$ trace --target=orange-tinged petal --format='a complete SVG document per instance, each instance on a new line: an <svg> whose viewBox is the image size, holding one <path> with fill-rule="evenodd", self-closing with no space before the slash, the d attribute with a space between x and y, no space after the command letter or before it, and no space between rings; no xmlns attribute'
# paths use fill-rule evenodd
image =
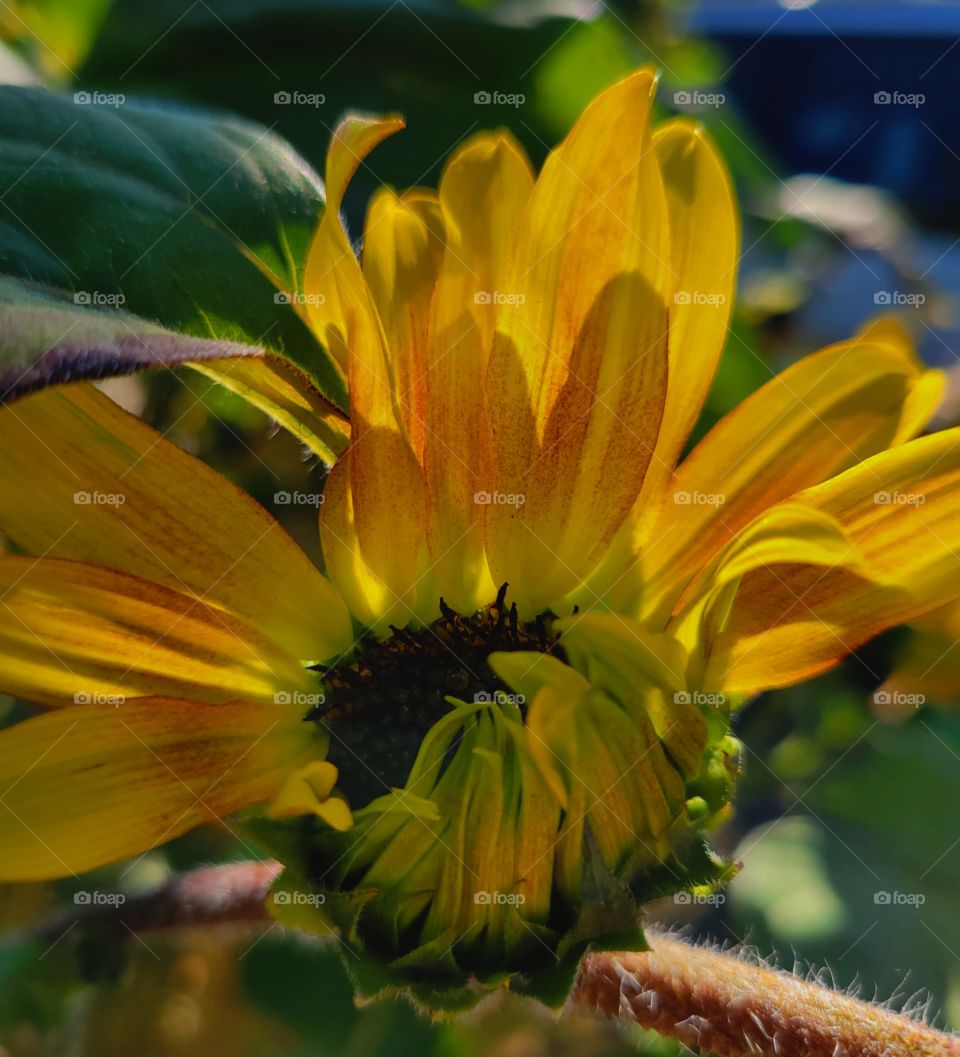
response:
<svg viewBox="0 0 960 1057"><path fill-rule="evenodd" d="M349 116L336 128L327 159L328 205L310 250L304 278L311 323L324 345L346 367L351 409L351 442L346 454L347 487L330 492L321 517L349 527L357 541L342 540L345 547L358 552L386 589L385 597L413 605L417 566L424 547L425 521L423 483L419 466L404 430L398 405L396 378L383 328L373 298L340 221L338 210L346 185L371 148L403 125L399 118L378 119ZM328 559L331 576L344 595L356 594L356 587L339 578L347 565ZM349 499L351 514L332 507ZM383 625L383 613L375 621Z"/></svg>
<svg viewBox="0 0 960 1057"><path fill-rule="evenodd" d="M56 559L0 556L0 655L5 659L0 674L0 691L53 707L160 694L213 702L243 699L271 703L280 695L309 694L320 689L315 676L281 645L270 641L261 631L236 617L178 591L97 566Z"/></svg>
<svg viewBox="0 0 960 1057"><path fill-rule="evenodd" d="M414 620L429 621L438 601L431 576L423 568L425 554L420 555L419 565L410 568L407 590L398 591L382 577L377 569L367 560L357 532L354 503L349 486L348 464L342 460L332 470L327 480L324 493L325 499L320 524L320 537L328 575L338 586L346 604L359 622L384 633L390 625L404 626Z"/></svg>
<svg viewBox="0 0 960 1057"><path fill-rule="evenodd" d="M425 498L422 478L411 449L403 436L391 429L368 426L363 419L354 418L354 430L366 428L362 441L353 442L343 462L342 474L339 465L332 472L321 514L321 537L329 576L360 621L382 630L389 623L407 624L418 608L418 581L425 550ZM366 585L349 579L357 565L354 561L346 563L326 548L335 538L337 547L355 555L380 587L376 595L369 594L370 601L380 598L372 610L353 609L350 600L367 591ZM341 480L343 487L335 487L335 478Z"/></svg>
<svg viewBox="0 0 960 1057"><path fill-rule="evenodd" d="M237 702L217 705L167 698L132 699L118 708L92 705L50 712L0 732L0 879L7 881L38 880L80 873L148 850L202 823L214 821L237 810L272 798L288 771L304 763L317 748L316 738L297 713L279 706Z"/></svg>
<svg viewBox="0 0 960 1057"><path fill-rule="evenodd" d="M865 576L862 555L836 519L824 512L799 503L786 502L772 507L740 531L691 584L669 626L669 631L688 647L690 660L686 671L691 685L702 686L705 660L712 650L715 637L722 628L743 577L759 569L802 564L809 567L842 567Z"/></svg>
<svg viewBox="0 0 960 1057"><path fill-rule="evenodd" d="M960 504L956 503L960 479L960 429L950 429L878 454L831 480L798 495L794 500L837 519L863 559L862 574L842 568L825 569L803 564L759 570L744 577L728 619L709 659L708 683L740 693L797 682L827 668L864 641L888 627L914 619L960 595Z"/></svg>
<svg viewBox="0 0 960 1057"><path fill-rule="evenodd" d="M431 318L426 384L429 397L426 404L427 426L424 447L424 468L429 500L428 538L440 594L457 610L467 613L490 601L495 590L487 569L482 530L483 506L475 500L484 487L484 460L489 430L482 386L494 330L497 298L504 285L517 229L535 180L523 148L507 133L483 133L469 139L450 157L440 182L439 195L447 241Z"/></svg>
<svg viewBox="0 0 960 1057"><path fill-rule="evenodd" d="M500 310L486 384L491 422L491 463L487 489L494 497L486 512L488 555L494 582L508 581L520 608L528 613L553 603L593 569L637 498L656 443L667 389L667 302L672 286L669 221L659 165L648 125L654 76L645 69L607 90L590 104L563 143L548 158L525 211L505 292L510 301Z"/></svg>
<svg viewBox="0 0 960 1057"><path fill-rule="evenodd" d="M894 342L891 330L872 338L870 328L863 335L812 354L783 371L723 418L680 466L641 560L644 579L640 602L643 614L658 622L666 617L692 576L743 526L768 507L851 466L900 440L933 410L933 393L925 381L927 374L906 339Z"/></svg>
<svg viewBox="0 0 960 1057"><path fill-rule="evenodd" d="M81 560L110 567L196 597L257 627L297 657L313 660L327 659L348 649L353 639L348 612L334 589L275 520L239 488L123 410L85 383L47 390L0 409L0 527L22 550L36 555Z"/></svg>
<svg viewBox="0 0 960 1057"><path fill-rule="evenodd" d="M426 393L426 346L431 307L443 252L442 224L437 201L422 191L400 196L388 188L381 188L372 198L367 212L363 249L363 272L384 329L394 371L398 408L411 445L418 458L422 452Z"/></svg>
<svg viewBox="0 0 960 1057"><path fill-rule="evenodd" d="M733 304L740 243L739 218L733 187L726 165L700 124L682 117L656 127L652 137L665 188L671 235L671 266L674 283L670 314L668 393L660 433L642 491L629 518L611 548L594 589L621 576L646 537L661 508L663 494L704 403L726 341L728 324ZM583 600L588 603L594 591L588 590Z"/></svg>
<svg viewBox="0 0 960 1057"><path fill-rule="evenodd" d="M725 342L733 302L740 241L739 218L732 185L726 166L700 125L684 117L660 125L653 132L653 143L662 174L670 225L673 292L670 304L669 367L667 399L655 453L636 504L591 580L573 599L586 606L613 590L620 605L636 593L639 570L634 562L660 512L664 493L707 395Z"/></svg>

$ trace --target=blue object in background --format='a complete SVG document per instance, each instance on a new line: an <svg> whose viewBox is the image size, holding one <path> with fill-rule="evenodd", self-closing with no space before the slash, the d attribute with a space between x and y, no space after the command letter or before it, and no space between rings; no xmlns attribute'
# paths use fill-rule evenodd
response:
<svg viewBox="0 0 960 1057"><path fill-rule="evenodd" d="M924 225L960 228L960 125L955 117L960 94L960 5L938 3L873 3L826 0L795 7L766 0L731 2L699 0L690 11L689 29L719 44L728 58L725 86L750 124L787 172L819 172L850 181L874 184L895 193Z"/></svg>

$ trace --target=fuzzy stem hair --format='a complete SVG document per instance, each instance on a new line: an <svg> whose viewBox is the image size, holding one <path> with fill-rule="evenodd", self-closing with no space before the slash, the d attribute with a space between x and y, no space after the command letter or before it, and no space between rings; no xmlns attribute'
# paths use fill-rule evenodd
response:
<svg viewBox="0 0 960 1057"><path fill-rule="evenodd" d="M772 1057L960 1057L960 1040L903 1015L779 970L744 960L734 954L693 945L673 935L649 931L650 951L590 955L583 964L573 999L619 1018L628 1018L663 1035L723 1057L762 1055Z"/></svg>

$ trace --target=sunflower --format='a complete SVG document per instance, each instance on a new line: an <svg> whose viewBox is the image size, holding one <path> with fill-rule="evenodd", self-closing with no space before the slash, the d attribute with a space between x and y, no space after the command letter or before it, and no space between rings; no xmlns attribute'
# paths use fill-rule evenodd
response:
<svg viewBox="0 0 960 1057"><path fill-rule="evenodd" d="M900 326L887 319L786 369L725 417L681 460L726 339L740 242L729 176L704 131L685 118L650 128L654 75L643 69L599 95L537 174L509 134L477 134L449 158L437 191L380 189L370 202L359 261L338 216L347 185L371 148L402 126L399 118L347 117L335 132L326 163L328 204L310 250L298 303L349 383L350 441L326 478L320 517L322 574L269 515L237 488L85 384L47 390L0 410L0 527L16 550L0 558L0 690L47 709L0 734L0 878L22 880L69 875L132 856L216 817L286 864L270 903L280 919L338 936L363 994L403 985L434 1005L456 1005L504 981L559 999L587 947L642 945L641 906L652 897L721 882L733 869L710 852L703 833L726 814L739 765L730 713L752 693L808 679L881 630L946 603L960 594L960 433L918 438L943 388L940 375L921 366Z"/></svg>

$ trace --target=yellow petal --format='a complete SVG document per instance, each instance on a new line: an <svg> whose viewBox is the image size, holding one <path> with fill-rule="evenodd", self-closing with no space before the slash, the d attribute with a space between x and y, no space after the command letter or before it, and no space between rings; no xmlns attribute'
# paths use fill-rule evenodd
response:
<svg viewBox="0 0 960 1057"><path fill-rule="evenodd" d="M579 697L555 686L542 688L531 705L527 725L529 750L552 788L564 792L561 801L566 807L565 829L569 827L573 837L586 819L591 837L609 869L618 869L630 855L653 862L662 858L668 828L683 796L683 781L666 759L647 717L640 711L628 712L605 693L594 689ZM559 846L558 882L566 888L577 869L583 870L583 848L568 848L566 833Z"/></svg>
<svg viewBox="0 0 960 1057"><path fill-rule="evenodd" d="M872 339L870 330L855 339L829 347L790 366L724 417L680 466L643 555L642 614L657 623L666 617L691 577L743 526L765 509L887 447L903 437L906 419L915 427L918 420L917 393L932 411L924 370L906 339L896 342L889 331Z"/></svg>
<svg viewBox="0 0 960 1057"><path fill-rule="evenodd" d="M324 462L331 465L346 448L349 437L349 424L345 416L322 396L302 373L292 364L274 356L258 360L233 359L189 364L193 369L211 378L268 414Z"/></svg>
<svg viewBox="0 0 960 1057"><path fill-rule="evenodd" d="M408 624L424 602L423 591L417 593L425 548L425 500L422 478L409 445L397 431L369 427L360 442L354 442L343 460L343 471L335 467L325 491L325 501L321 513L321 535L329 575L359 621L381 630L389 623ZM354 609L352 600L366 594L368 603ZM363 420L354 418L354 430L363 429ZM338 552L350 553L351 561L344 562ZM368 590L372 582L378 586L376 591Z"/></svg>
<svg viewBox="0 0 960 1057"><path fill-rule="evenodd" d="M325 170L327 205L335 213L339 211L347 188L357 170L371 151L385 139L406 127L402 115L368 115L352 113L343 118L334 131L333 140L327 154Z"/></svg>
<svg viewBox="0 0 960 1057"><path fill-rule="evenodd" d="M686 689L687 654L682 644L671 636L652 632L635 622L611 613L585 613L556 622L555 628L561 633L564 650L571 663L586 674L591 684L609 693L631 711L642 711L649 719L657 735L664 743L677 767L690 778L700 770L707 733L705 719Z"/></svg>
<svg viewBox="0 0 960 1057"><path fill-rule="evenodd" d="M796 502L779 504L765 512L738 533L691 585L682 603L682 610L692 604L692 600L708 594L714 594L758 568L780 564L851 565L862 564L862 557L837 520L824 512Z"/></svg>
<svg viewBox="0 0 960 1057"><path fill-rule="evenodd" d="M512 651L508 652L495 652L489 655L487 660L494 673L529 703L545 687L555 687L574 697L585 694L591 685L578 671L551 655L530 651Z"/></svg>
<svg viewBox="0 0 960 1057"><path fill-rule="evenodd" d="M585 672L591 683L615 693L623 687L609 683L612 668L619 666L632 682L652 683L670 690L684 687L685 655L682 646L667 635L651 631L632 621L617 614L594 612L575 615L555 622L553 627L561 635L564 651L578 670Z"/></svg>
<svg viewBox="0 0 960 1057"><path fill-rule="evenodd" d="M54 711L0 732L0 880L36 880L77 874L146 851L195 827L274 796L286 773L317 751L315 738L295 713L281 707L237 702L216 705L166 698L131 699L118 708L93 705Z"/></svg>
<svg viewBox="0 0 960 1057"><path fill-rule="evenodd" d="M704 664L728 616L742 578L756 570L778 566L841 567L862 575L864 567L863 557L837 520L825 512L797 503L783 503L770 509L741 530L690 586L668 628L689 650L688 680L692 686L704 686Z"/></svg>
<svg viewBox="0 0 960 1057"><path fill-rule="evenodd" d="M352 826L352 815L346 802L342 798L330 796L338 778L338 768L326 761L313 761L289 775L280 791L265 809L266 818L280 820L312 814L341 832Z"/></svg>
<svg viewBox="0 0 960 1057"><path fill-rule="evenodd" d="M351 439L346 456L346 486L329 493L321 516L341 526L349 525L357 541L342 540L344 547L361 552L364 561L385 586L387 597L412 605L419 560L424 546L425 524L423 485L420 469L404 431L397 399L396 380L384 331L371 293L339 219L339 208L346 185L371 148L403 125L399 118L378 119L349 116L336 128L327 159L328 205L308 255L304 286L311 298L308 307L310 321L326 348L346 367L350 397ZM346 597L356 594L357 587L340 578L346 565L328 558L331 576ZM351 506L350 515L334 506L348 501Z"/></svg>
<svg viewBox="0 0 960 1057"><path fill-rule="evenodd" d="M654 131L653 143L661 171L669 215L673 296L670 304L669 381L664 418L655 453L637 508L638 517L654 504L673 471L706 398L727 336L727 328L733 304L739 249L739 220L732 184L726 166L700 125L684 117L663 124Z"/></svg>
<svg viewBox="0 0 960 1057"><path fill-rule="evenodd" d="M234 700L241 694L245 700L272 703L281 695L310 694L320 689L315 676L305 670L298 659L250 625L178 591L97 566L63 560L0 556L0 654L4 659L0 677L0 691L53 707L160 694L211 702Z"/></svg>
<svg viewBox="0 0 960 1057"><path fill-rule="evenodd" d="M443 250L442 230L437 203L421 192L401 197L388 188L380 188L372 198L367 213L363 249L363 272L384 329L394 371L399 411L413 450L418 456L422 453L426 394L426 344L433 294L437 282Z"/></svg>
<svg viewBox="0 0 960 1057"><path fill-rule="evenodd" d="M954 429L913 441L873 457L833 479L798 495L794 499L837 520L863 558L864 575L842 568L823 568L802 564L759 570L744 577L722 634L717 639L709 661L709 682L740 693L793 683L812 676L887 627L912 620L960 595L960 430Z"/></svg>
<svg viewBox="0 0 960 1057"><path fill-rule="evenodd" d="M439 195L446 235L446 245L431 318L427 379L427 426L424 447L424 468L429 500L428 540L441 596L458 611L469 614L491 599L495 589L487 568L482 532L483 506L475 501L484 488L484 463L488 430L483 381L493 336L497 299L505 284L517 228L534 183L532 170L523 149L508 133L482 133L468 140L449 159L440 182Z"/></svg>
<svg viewBox="0 0 960 1057"><path fill-rule="evenodd" d="M927 369L919 372L919 376L915 377L902 409L898 426L890 446L902 443L917 436L926 428L941 402L946 386L946 376L941 370ZM884 344L894 352L898 352L919 368L923 365L915 353L914 342L910 333L901 321L895 316L880 316L865 324L858 337L871 342Z"/></svg>
<svg viewBox="0 0 960 1057"><path fill-rule="evenodd" d="M491 427L491 464L487 489L494 497L486 512L488 555L494 582L508 581L521 610L528 613L553 603L592 570L637 498L656 443L667 388L667 299L672 288L668 215L659 166L648 123L654 77L645 69L607 90L591 103L562 144L548 158L524 213L505 293L514 300L499 311L487 382Z"/></svg>
<svg viewBox="0 0 960 1057"><path fill-rule="evenodd" d="M655 453L634 508L590 583L573 600L587 606L617 585L620 605L631 590L636 591L635 559L660 512L664 492L706 398L725 342L733 302L740 243L739 220L732 184L724 162L700 126L687 118L678 118L654 129L653 140L665 188L670 227L673 292L670 305L669 370L667 399Z"/></svg>
<svg viewBox="0 0 960 1057"><path fill-rule="evenodd" d="M326 159L326 207L310 248L304 274L307 315L311 326L327 350L338 362L351 383L347 350L381 375L387 366L380 362L385 356L383 333L373 302L339 215L345 191L356 170L375 146L404 126L403 119L396 116L383 118L348 115L335 128Z"/></svg>
<svg viewBox="0 0 960 1057"><path fill-rule="evenodd" d="M525 150L508 131L478 133L464 142L448 159L439 186L439 199L446 231L446 244L435 316L433 356L438 359L467 330L479 331L478 345L485 365L492 343L500 300L510 293L501 286L508 280L519 228L534 185L534 172Z"/></svg>
<svg viewBox="0 0 960 1057"><path fill-rule="evenodd" d="M21 549L32 554L86 561L110 567L194 596L243 620L303 659L323 660L348 650L353 638L348 612L335 591L277 522L239 488L126 412L89 385L71 385L47 390L0 409L0 527Z"/></svg>
<svg viewBox="0 0 960 1057"><path fill-rule="evenodd" d="M426 551L422 550L418 559L405 554L403 575L391 583L382 574L384 570L368 560L357 531L355 507L349 483L349 464L342 459L330 472L324 490L325 500L320 521L320 538L328 576L337 586L348 607L360 623L384 634L390 625L404 626L414 620L429 622L439 602L430 570L426 567ZM384 532L389 528L389 522L384 522Z"/></svg>

